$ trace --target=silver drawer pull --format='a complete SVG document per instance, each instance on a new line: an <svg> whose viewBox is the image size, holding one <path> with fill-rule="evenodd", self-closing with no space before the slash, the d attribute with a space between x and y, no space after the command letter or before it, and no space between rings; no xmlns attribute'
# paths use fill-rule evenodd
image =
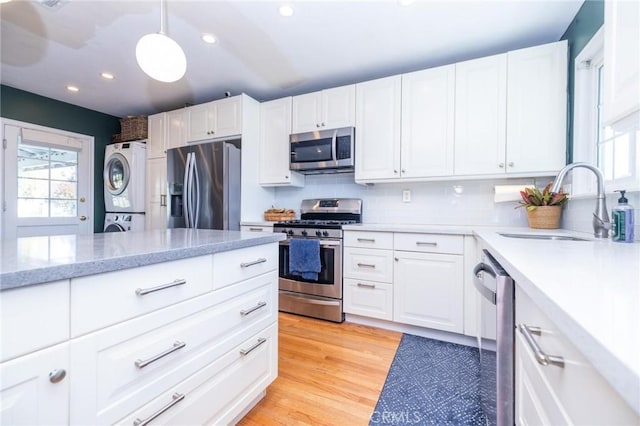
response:
<svg viewBox="0 0 640 426"><path fill-rule="evenodd" d="M436 242L428 242L418 241L417 240L416 245L421 246L436 246L439 244Z"/></svg>
<svg viewBox="0 0 640 426"><path fill-rule="evenodd" d="M541 328L537 327L531 327L524 324L519 324L517 327L524 337L533 352L538 363L544 366L553 365L560 367L564 367L565 363L563 357L552 355L547 355L538 344L533 337L533 334L539 335L543 334Z"/></svg>
<svg viewBox="0 0 640 426"><path fill-rule="evenodd" d="M49 373L49 379L51 383L57 383L63 380L64 379L66 375L66 371L63 369L55 369Z"/></svg>
<svg viewBox="0 0 640 426"><path fill-rule="evenodd" d="M186 343L181 341L175 341L172 347L152 357L145 360L137 359L134 364L137 367L141 369L154 362L182 348L186 346Z"/></svg>
<svg viewBox="0 0 640 426"><path fill-rule="evenodd" d="M151 415L145 419L136 418L133 423L134 426L145 426L168 410L181 401L185 398L185 394L174 393L172 396L172 401L162 407L156 412Z"/></svg>
<svg viewBox="0 0 640 426"><path fill-rule="evenodd" d="M186 284L188 282L184 279L177 279L169 283L160 285L159 286L144 289L142 288L138 288L134 291L138 296L142 296L150 293L158 291L177 286Z"/></svg>
<svg viewBox="0 0 640 426"><path fill-rule="evenodd" d="M249 231L262 232L262 228L259 228L251 227L250 226Z"/></svg>
<svg viewBox="0 0 640 426"><path fill-rule="evenodd" d="M374 289L376 287L375 284L371 284L357 283L357 286L360 287L370 288Z"/></svg>
<svg viewBox="0 0 640 426"><path fill-rule="evenodd" d="M357 238L357 241L360 242L366 242L375 243L375 239L365 238Z"/></svg>
<svg viewBox="0 0 640 426"><path fill-rule="evenodd" d="M239 263L242 268L244 268L248 267L262 263L264 263L268 260L265 258L260 258L254 261L248 262Z"/></svg>
<svg viewBox="0 0 640 426"><path fill-rule="evenodd" d="M363 267L374 268L377 266L374 264L369 264L361 263L357 263L358 268L359 267Z"/></svg>
<svg viewBox="0 0 640 426"><path fill-rule="evenodd" d="M265 302L261 301L255 306L251 308L245 310L241 310L240 313L242 316L246 316L259 309L266 306L268 304Z"/></svg>
<svg viewBox="0 0 640 426"><path fill-rule="evenodd" d="M264 343L265 343L267 339L260 337L262 338L258 338L257 342L253 345L247 349L242 349L239 351L240 355L245 356L247 355L254 350Z"/></svg>

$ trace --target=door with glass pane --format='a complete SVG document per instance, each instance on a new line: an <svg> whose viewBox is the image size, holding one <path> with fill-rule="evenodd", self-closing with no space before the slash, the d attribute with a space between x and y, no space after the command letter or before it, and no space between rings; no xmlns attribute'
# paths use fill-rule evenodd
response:
<svg viewBox="0 0 640 426"><path fill-rule="evenodd" d="M23 127L4 125L4 137L7 142L4 161L4 195L3 238L10 238L26 236L72 234L85 234L93 231L93 222L92 215L93 197L91 191L93 184L93 176L91 168L92 142L90 137Z"/></svg>

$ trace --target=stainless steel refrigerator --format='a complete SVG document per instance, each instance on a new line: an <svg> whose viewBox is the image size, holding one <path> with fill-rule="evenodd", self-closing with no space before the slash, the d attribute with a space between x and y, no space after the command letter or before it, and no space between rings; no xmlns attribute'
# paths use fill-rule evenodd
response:
<svg viewBox="0 0 640 426"><path fill-rule="evenodd" d="M188 228L234 230L240 230L240 181L241 177L240 140L227 142L223 141L206 143L171 149L167 150L167 181L170 201L168 223L168 228Z"/></svg>

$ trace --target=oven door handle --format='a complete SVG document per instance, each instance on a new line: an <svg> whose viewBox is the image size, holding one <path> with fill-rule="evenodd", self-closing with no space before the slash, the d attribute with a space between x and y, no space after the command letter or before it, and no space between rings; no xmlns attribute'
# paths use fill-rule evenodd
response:
<svg viewBox="0 0 640 426"><path fill-rule="evenodd" d="M304 297L291 294L291 293L287 292L288 297L294 298L309 304L329 306L337 306L341 305L339 301L319 299L314 298L308 295Z"/></svg>
<svg viewBox="0 0 640 426"><path fill-rule="evenodd" d="M319 245L323 248L333 248L341 246L341 242L337 240L321 240ZM278 243L281 245L290 245L288 240L283 240Z"/></svg>
<svg viewBox="0 0 640 426"><path fill-rule="evenodd" d="M480 278L480 273L483 272L487 273L493 277L493 278L497 278L497 273L493 267L489 264L483 262L479 262L473 269L474 278L473 283L476 288L482 296L494 305L496 305L496 301L497 297L496 293L484 285Z"/></svg>

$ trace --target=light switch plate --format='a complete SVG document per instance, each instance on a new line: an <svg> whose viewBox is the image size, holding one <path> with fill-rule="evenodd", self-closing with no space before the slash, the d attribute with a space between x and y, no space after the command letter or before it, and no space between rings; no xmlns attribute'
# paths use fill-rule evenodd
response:
<svg viewBox="0 0 640 426"><path fill-rule="evenodd" d="M411 191L409 190L403 190L402 195L402 201L405 202L411 202Z"/></svg>

